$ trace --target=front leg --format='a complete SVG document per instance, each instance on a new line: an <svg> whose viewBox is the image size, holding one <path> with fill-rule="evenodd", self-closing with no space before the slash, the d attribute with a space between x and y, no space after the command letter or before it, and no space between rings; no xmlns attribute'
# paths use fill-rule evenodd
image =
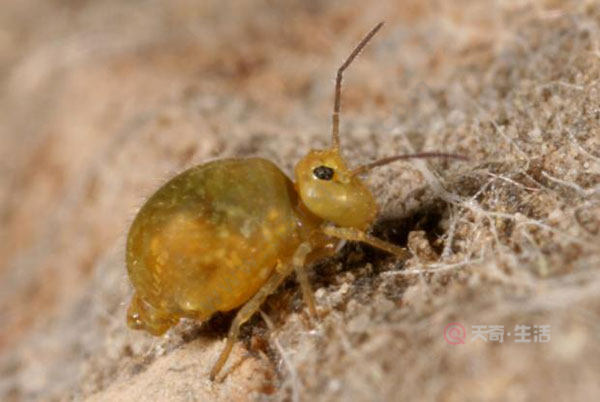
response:
<svg viewBox="0 0 600 402"><path fill-rule="evenodd" d="M345 240L362 242L390 253L401 259L408 259L412 254L406 249L395 245L368 234L358 229L354 228L335 227L335 226L328 225L322 227L322 230L326 235Z"/></svg>

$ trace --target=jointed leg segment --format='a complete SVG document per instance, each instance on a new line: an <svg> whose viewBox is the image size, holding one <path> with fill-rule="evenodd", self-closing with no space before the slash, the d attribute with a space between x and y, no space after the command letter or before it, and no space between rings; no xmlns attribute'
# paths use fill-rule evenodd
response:
<svg viewBox="0 0 600 402"><path fill-rule="evenodd" d="M313 292L306 272L305 260L311 249L310 245L307 243L302 243L297 250L294 256L293 265L296 275L297 280L299 283L303 295L303 299L313 317L317 317L317 314Z"/></svg>
<svg viewBox="0 0 600 402"><path fill-rule="evenodd" d="M264 285L237 313L231 325L225 346L210 373L210 379L213 381L225 363L239 334L240 327L245 322L258 310L266 298L276 290L277 288L283 281L287 275L275 271Z"/></svg>
<svg viewBox="0 0 600 402"><path fill-rule="evenodd" d="M278 265L267 281L251 299L243 305L236 315L231 325L225 346L210 373L210 379L214 380L216 376L221 370L230 354L234 344L238 337L241 325L253 316L258 310L267 297L274 292L285 279L291 274L292 270L296 271L303 293L304 298L312 313L316 314L313 297L303 265L306 257L311 250L309 243L302 243L298 248L295 253L292 260L292 264L286 265Z"/></svg>
<svg viewBox="0 0 600 402"><path fill-rule="evenodd" d="M330 236L346 240L363 242L377 248L388 252L402 259L410 258L410 252L404 248L395 245L368 234L360 230L353 228L346 228L330 226L324 226L322 229L324 233Z"/></svg>
<svg viewBox="0 0 600 402"><path fill-rule="evenodd" d="M259 290L238 312L231 325L225 346L210 373L210 379L213 381L224 365L239 335L241 325L253 316L258 310L267 297L274 292L285 279L294 271L300 284L304 300L313 316L317 315L314 298L305 268L305 260L311 249L310 243L305 242L300 245L294 254L291 264L277 266L273 273L266 282ZM410 257L410 251L377 238L357 229L351 228L343 228L331 226L325 226L322 230L326 235L346 240L363 242L392 254L403 259Z"/></svg>

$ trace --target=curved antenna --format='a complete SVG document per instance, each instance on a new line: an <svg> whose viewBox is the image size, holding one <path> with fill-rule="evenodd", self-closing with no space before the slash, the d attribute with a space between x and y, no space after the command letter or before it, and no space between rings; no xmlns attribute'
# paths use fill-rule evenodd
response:
<svg viewBox="0 0 600 402"><path fill-rule="evenodd" d="M391 163L399 160L414 159L437 158L455 159L467 161L468 157L462 155L445 153L435 152L425 152L421 153L409 154L404 155L400 155L384 158L358 167L351 170L350 175L358 175L366 172L373 168Z"/></svg>
<svg viewBox="0 0 600 402"><path fill-rule="evenodd" d="M369 41L385 23L380 22L367 34L355 48L343 64L338 68L336 78L335 93L334 108L332 116L332 148L336 149L340 149L339 128L339 117L341 105L341 87L343 72L347 68L366 45Z"/></svg>

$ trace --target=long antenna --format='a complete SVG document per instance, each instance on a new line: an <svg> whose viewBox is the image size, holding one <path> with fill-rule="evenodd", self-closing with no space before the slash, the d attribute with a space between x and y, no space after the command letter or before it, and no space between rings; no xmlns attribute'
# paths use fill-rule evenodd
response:
<svg viewBox="0 0 600 402"><path fill-rule="evenodd" d="M335 92L334 108L332 116L332 148L336 149L340 149L339 128L339 119L341 104L341 87L343 72L347 68L366 45L369 41L385 23L380 22L367 34L355 48L350 55L337 71L336 79Z"/></svg>
<svg viewBox="0 0 600 402"><path fill-rule="evenodd" d="M422 152L424 153L419 153L394 156L385 158L360 166L351 170L351 175L358 175L366 172L373 168L391 163L399 160L414 159L437 158L455 159L468 161L468 157L462 155L445 153L435 152Z"/></svg>

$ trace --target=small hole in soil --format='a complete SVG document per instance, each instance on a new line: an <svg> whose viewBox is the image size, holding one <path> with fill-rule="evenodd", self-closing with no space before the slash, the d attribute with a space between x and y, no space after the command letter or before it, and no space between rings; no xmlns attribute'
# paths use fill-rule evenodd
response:
<svg viewBox="0 0 600 402"><path fill-rule="evenodd" d="M401 217L387 217L376 222L371 233L377 237L402 247L406 247L408 239L409 233L416 230L423 230L431 246L437 253L441 253L442 247L435 242L438 238L444 234L444 229L441 224L442 220L447 216L448 204L440 199L435 199L430 202L411 212L409 215ZM386 260L393 257L387 253L364 244L352 242L346 245L341 253L341 260L344 266L350 269L370 263L376 267Z"/></svg>

